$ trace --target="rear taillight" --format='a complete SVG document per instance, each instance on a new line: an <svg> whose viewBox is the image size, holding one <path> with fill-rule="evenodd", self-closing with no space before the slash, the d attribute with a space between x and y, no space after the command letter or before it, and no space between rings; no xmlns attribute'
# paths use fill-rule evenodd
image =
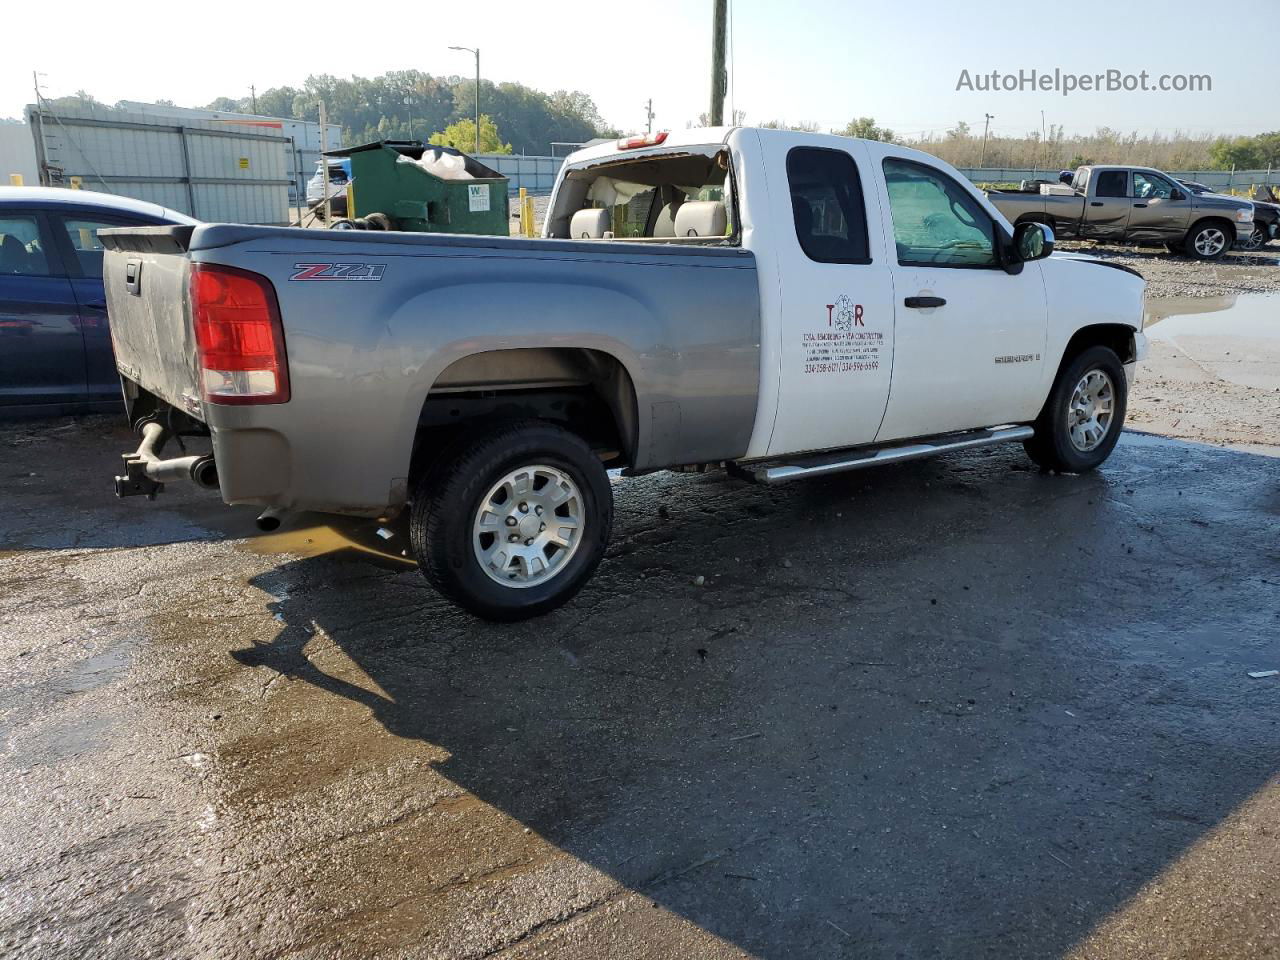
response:
<svg viewBox="0 0 1280 960"><path fill-rule="evenodd" d="M666 139L669 131L659 131L648 135L627 137L618 139L616 145L618 149L635 149L644 147L661 145Z"/></svg>
<svg viewBox="0 0 1280 960"><path fill-rule="evenodd" d="M287 363L281 320L275 291L268 279L255 273L219 265L193 264L190 280L190 299L203 399L214 404L272 404L288 402L290 395Z"/></svg>

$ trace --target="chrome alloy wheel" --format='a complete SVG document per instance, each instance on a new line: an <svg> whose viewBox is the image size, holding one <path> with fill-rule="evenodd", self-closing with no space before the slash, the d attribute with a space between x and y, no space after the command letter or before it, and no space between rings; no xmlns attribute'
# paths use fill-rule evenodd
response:
<svg viewBox="0 0 1280 960"><path fill-rule="evenodd" d="M1208 227L1197 233L1194 242L1195 248L1202 256L1209 257L1215 256L1223 250L1227 243L1225 233L1220 229L1213 227Z"/></svg>
<svg viewBox="0 0 1280 960"><path fill-rule="evenodd" d="M481 567L490 578L506 587L527 588L543 584L564 570L582 542L585 520L582 494L574 480L562 470L546 465L529 465L514 469L493 485L480 502L473 523L473 549Z"/></svg>
<svg viewBox="0 0 1280 960"><path fill-rule="evenodd" d="M1242 244L1244 250L1253 251L1260 249L1266 242L1268 238L1266 233L1263 228L1255 225L1254 229L1247 239Z"/></svg>
<svg viewBox="0 0 1280 960"><path fill-rule="evenodd" d="M1072 444L1079 452L1088 452L1099 446L1109 433L1114 415L1115 391L1114 386L1108 374L1096 368L1085 373L1074 389L1067 411L1067 424Z"/></svg>

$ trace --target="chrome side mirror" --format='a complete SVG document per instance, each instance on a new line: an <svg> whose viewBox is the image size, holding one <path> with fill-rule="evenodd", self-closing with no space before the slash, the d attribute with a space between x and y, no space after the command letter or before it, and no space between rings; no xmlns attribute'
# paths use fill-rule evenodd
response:
<svg viewBox="0 0 1280 960"><path fill-rule="evenodd" d="M1030 262L1048 257L1053 251L1056 238L1051 228L1045 224L1037 222L1024 222L1017 225L1014 232L1014 248L1020 262Z"/></svg>

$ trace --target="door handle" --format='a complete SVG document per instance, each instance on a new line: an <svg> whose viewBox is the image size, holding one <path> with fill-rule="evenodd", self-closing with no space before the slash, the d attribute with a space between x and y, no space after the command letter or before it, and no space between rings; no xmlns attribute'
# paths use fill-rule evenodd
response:
<svg viewBox="0 0 1280 960"><path fill-rule="evenodd" d="M921 309L939 307L947 304L944 298L932 296L911 296L904 299L904 306L911 308L916 308Z"/></svg>
<svg viewBox="0 0 1280 960"><path fill-rule="evenodd" d="M1145 208L1149 205L1145 203L1135 203L1132 205L1136 208Z"/></svg>
<svg viewBox="0 0 1280 960"><path fill-rule="evenodd" d="M1099 201L1092 201L1089 206L1096 207L1100 207L1104 206L1103 202Z"/></svg>

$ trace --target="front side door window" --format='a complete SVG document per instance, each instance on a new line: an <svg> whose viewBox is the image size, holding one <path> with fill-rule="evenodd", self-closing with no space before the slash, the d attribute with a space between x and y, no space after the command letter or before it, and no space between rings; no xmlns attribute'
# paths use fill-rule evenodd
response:
<svg viewBox="0 0 1280 960"><path fill-rule="evenodd" d="M1132 197L1139 199L1171 199L1173 191L1173 187L1171 183L1163 178L1135 171L1133 175L1133 188Z"/></svg>
<svg viewBox="0 0 1280 960"><path fill-rule="evenodd" d="M998 267L994 221L971 194L948 176L940 171L912 161L888 157L883 164L889 198L898 262L903 265L943 267Z"/></svg>

